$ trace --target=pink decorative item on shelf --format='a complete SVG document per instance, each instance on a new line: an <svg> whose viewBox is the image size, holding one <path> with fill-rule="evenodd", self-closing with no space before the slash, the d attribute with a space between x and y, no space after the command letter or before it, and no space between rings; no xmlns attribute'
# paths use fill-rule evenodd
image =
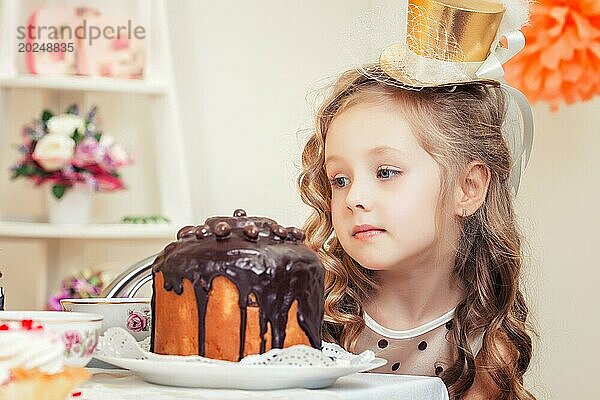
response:
<svg viewBox="0 0 600 400"><path fill-rule="evenodd" d="M40 27L54 28L65 33L70 29L72 33L80 22L75 12L75 8L64 5L46 5L34 11L28 19L26 33L26 42L31 51L25 51L26 63L29 72L33 74L61 75L77 73L76 64L76 55L73 41L63 35L57 35L50 29L36 29ZM45 51L33 51L34 47L39 49L43 45ZM48 46L52 46L53 51L46 51Z"/></svg>
<svg viewBox="0 0 600 400"><path fill-rule="evenodd" d="M135 79L143 78L145 63L145 28L139 25L131 16L121 15L105 15L95 9L88 7L76 7L59 4L47 4L32 12L25 29L27 45L31 51L26 51L26 63L29 73L40 74L80 75ZM39 49L43 45L43 50L34 51L34 46Z"/></svg>
<svg viewBox="0 0 600 400"><path fill-rule="evenodd" d="M143 39L138 39L132 34L131 29L109 36L102 36L92 41L84 40L79 43L77 58L77 69L79 74L83 75L122 78L143 78L145 59L145 51ZM79 9L79 17L87 21L88 25L103 27L137 27L137 23L132 18L124 16L115 16L103 15L90 9Z"/></svg>

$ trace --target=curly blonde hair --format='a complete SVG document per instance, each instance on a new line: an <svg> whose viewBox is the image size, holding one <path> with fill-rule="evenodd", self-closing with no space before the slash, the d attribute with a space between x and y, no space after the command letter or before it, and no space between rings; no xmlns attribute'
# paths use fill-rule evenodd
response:
<svg viewBox="0 0 600 400"><path fill-rule="evenodd" d="M509 177L511 169L511 153L500 131L507 109L507 96L498 84L467 84L449 88L429 88L413 91L384 84L368 77L382 73L371 70L368 75L352 69L341 75L317 113L315 129L305 146L302 155L302 171L298 179L299 190L303 201L313 209L305 224L306 244L318 253L326 269L324 339L335 342L352 351L361 332L365 327L363 306L365 299L379 287L374 272L361 266L346 253L333 233L332 217L330 208L331 188L324 166L326 136L333 119L344 110L362 101L392 101L400 104L419 143L440 166L442 188L439 201L442 208L447 201L452 185L456 185L461 171L470 161L479 160L489 167L491 177L485 202L471 217L461 219L461 233L453 272L464 287L466 296L456 308L452 338L457 347L457 360L440 375L448 388L451 398L460 398L473 384L476 372L475 357L471 344L474 337L484 333L483 345L478 356L478 367L485 369L497 387L502 399L534 399L533 395L523 387L523 376L530 363L532 352L531 328L527 322L528 309L519 286L522 265L521 240L516 226ZM512 360L507 360L497 346L499 340L509 345Z"/></svg>

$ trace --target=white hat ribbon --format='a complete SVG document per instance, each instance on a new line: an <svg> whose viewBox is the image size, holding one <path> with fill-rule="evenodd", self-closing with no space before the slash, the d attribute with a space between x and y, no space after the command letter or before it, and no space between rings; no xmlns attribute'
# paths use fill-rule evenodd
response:
<svg viewBox="0 0 600 400"><path fill-rule="evenodd" d="M483 79L487 78L496 80L502 78L504 75L504 71L502 65L523 49L525 45L525 38L523 34L520 30L515 30L503 36L507 42L507 47L503 47L499 42L495 49L480 66L476 72L476 77Z"/></svg>

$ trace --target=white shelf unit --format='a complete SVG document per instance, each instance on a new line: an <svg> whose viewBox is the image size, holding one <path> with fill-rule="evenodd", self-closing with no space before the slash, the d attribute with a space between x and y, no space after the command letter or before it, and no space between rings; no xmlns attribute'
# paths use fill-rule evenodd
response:
<svg viewBox="0 0 600 400"><path fill-rule="evenodd" d="M192 214L189 182L185 165L183 136L177 102L164 0L62 0L71 4L97 7L101 10L132 13L146 30L146 62L143 80L77 76L52 76L30 75L25 69L22 54L17 52L16 30L18 25L24 25L28 15L35 9L44 4L45 0L0 0L0 123L0 268L5 272L2 284L10 287L11 278L6 271L18 271L20 260L2 258L1 250L24 245L30 242L47 253L39 258L44 265L39 269L46 274L39 279L45 283L45 293L39 293L33 307L38 308L65 275L90 266L109 262L126 267L138 259L156 252L176 236L177 228L190 223ZM124 167L122 171L128 191L97 195L94 201L92 224L84 226L56 225L44 223L44 188L34 188L27 180L10 181L8 168L19 157L15 147L20 141L21 126L37 117L45 107L61 114L71 103L77 103L83 113L96 104L103 119L99 124L102 131L113 136L125 146L136 162L131 166ZM121 217L128 215L151 215L161 214L170 220L170 224L119 224ZM10 295L6 296L10 306Z"/></svg>
<svg viewBox="0 0 600 400"><path fill-rule="evenodd" d="M7 88L50 89L68 91L128 93L154 95L164 95L168 92L165 83L159 83L147 82L140 80L107 78L101 77L63 76L56 76L42 77L37 75L25 74L21 74L17 76L0 77L0 88Z"/></svg>
<svg viewBox="0 0 600 400"><path fill-rule="evenodd" d="M151 239L174 238L177 232L177 227L169 224L91 224L79 226L57 225L45 223L17 222L0 222L0 237L43 239Z"/></svg>

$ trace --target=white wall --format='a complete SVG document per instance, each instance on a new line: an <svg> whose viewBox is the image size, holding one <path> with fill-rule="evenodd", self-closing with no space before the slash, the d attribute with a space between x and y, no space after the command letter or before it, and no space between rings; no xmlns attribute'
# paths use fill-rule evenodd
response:
<svg viewBox="0 0 600 400"><path fill-rule="evenodd" d="M332 1L277 2L263 1L186 2L188 7L179 7L174 2L169 5L170 19L177 22L172 33L175 54L179 54L176 71L189 152L188 162L196 217L198 221L215 214L227 215L237 208L245 208L250 214L271 216L286 225L301 224L308 212L300 202L295 187L295 178L299 171L299 156L306 134L297 136L298 130L309 125L311 100L307 100L307 94L322 86L348 63L339 56L339 49L349 18L359 13L367 3L336 0Z"/></svg>
<svg viewBox="0 0 600 400"><path fill-rule="evenodd" d="M600 342L597 335L599 329L597 292L600 279L600 265L596 253L600 246L600 213L598 209L600 190L600 170L597 164L600 160L600 97L592 101L562 108L556 113L551 113L545 104L534 107L536 134L531 160L517 202L522 227L528 242L527 285L534 322L540 334L530 375L530 381L544 398L561 399L588 399L600 397L596 379L600 354Z"/></svg>
<svg viewBox="0 0 600 400"><path fill-rule="evenodd" d="M172 2L169 6L169 18L176 23L172 34L178 61L176 68L184 125L187 130L188 156L195 214L198 223L209 215L230 213L234 208L243 207L252 214L272 216L285 224L301 224L307 213L294 187L302 141L295 136L300 128L310 126L313 103L305 97L348 66L349 60L339 51L347 25L368 3L337 0L321 1L276 1ZM519 217L528 246L525 271L525 285L532 311L532 320L540 335L527 381L535 394L543 399L596 398L599 391L594 385L600 343L595 334L600 328L594 293L600 277L599 264L591 251L600 247L598 200L600 193L600 169L595 165L600 154L600 98L592 102L561 108L558 113L551 113L545 105L535 106L536 136L530 164L523 179L517 202ZM373 0L375 4L389 5L393 0Z"/></svg>

